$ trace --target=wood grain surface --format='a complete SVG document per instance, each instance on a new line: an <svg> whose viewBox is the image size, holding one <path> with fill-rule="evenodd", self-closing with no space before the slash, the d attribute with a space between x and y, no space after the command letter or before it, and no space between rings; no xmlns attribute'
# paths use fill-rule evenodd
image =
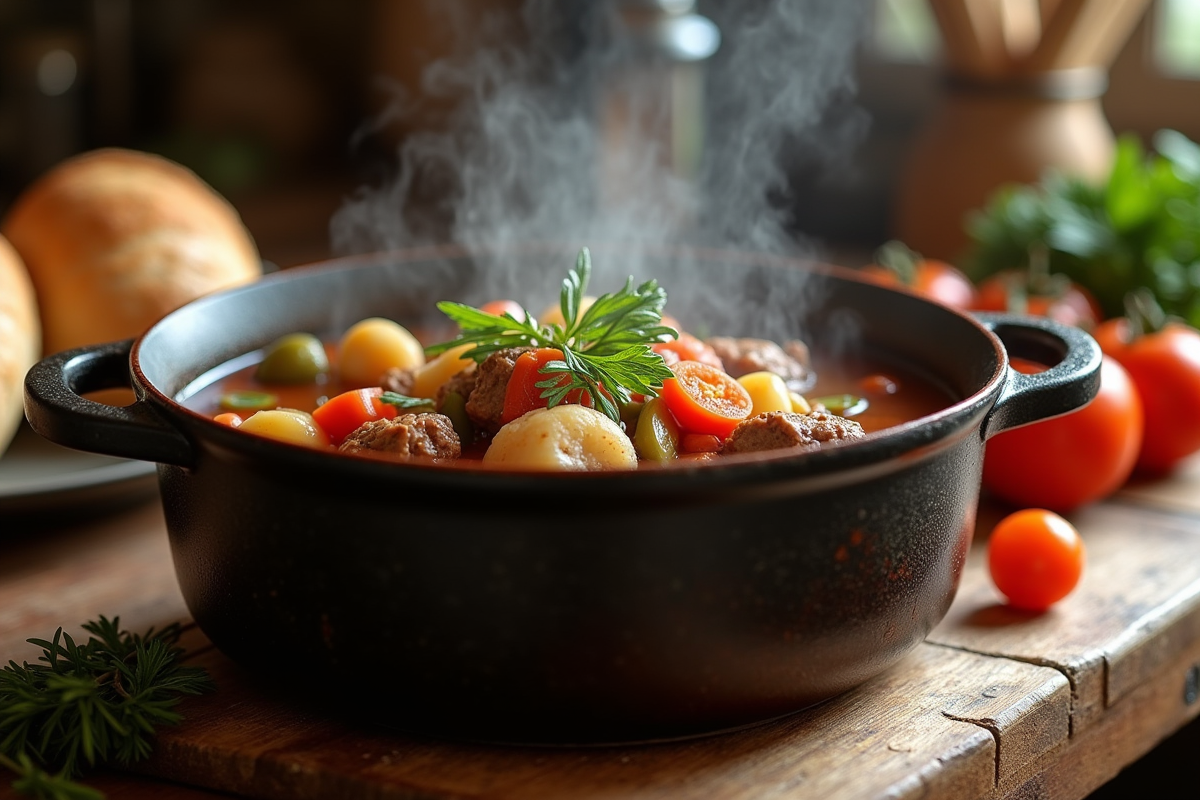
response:
<svg viewBox="0 0 1200 800"><path fill-rule="evenodd" d="M985 574L983 549L991 526L1007 509L986 501L981 507L978 532L955 604L927 641L889 671L839 699L745 730L680 742L592 748L530 748L435 740L402 732L403 719L387 727L355 720L346 710L329 711L247 674L212 647L193 625L185 637L191 660L208 668L219 685L216 693L184 702L185 723L161 733L154 757L131 772L107 770L88 778L111 798L175 800L228 797L273 798L658 798L885 798L939 800L1079 800L1196 716L1200 660L1200 469L1193 460L1171 479L1131 486L1115 497L1072 515L1089 551L1083 584L1069 598L1042 615L1007 608ZM79 624L103 612L136 630L189 619L174 576L161 510L153 503L88 523L36 531L6 532L0 543L0 659L26 660L38 654L24 639L52 634L57 626L79 634ZM363 708L370 706L369 686L364 686ZM16 796L4 785L0 799Z"/></svg>

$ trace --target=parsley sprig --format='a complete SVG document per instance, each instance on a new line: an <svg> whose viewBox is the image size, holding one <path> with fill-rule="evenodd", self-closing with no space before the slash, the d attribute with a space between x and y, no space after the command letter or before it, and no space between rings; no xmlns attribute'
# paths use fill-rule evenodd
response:
<svg viewBox="0 0 1200 800"><path fill-rule="evenodd" d="M479 363L498 350L516 347L546 347L561 350L564 358L548 362L540 371L548 378L535 384L551 408L578 390L589 397L593 406L614 420L620 422L619 404L629 403L632 394L655 396L665 380L674 376L661 357L650 348L656 342L677 338L677 331L661 324L667 293L652 279L635 287L631 276L620 291L601 295L585 310L582 303L592 273L590 250L583 248L561 286L560 307L565 324L539 324L528 312L521 320L507 312L499 316L459 303L443 301L436 306L460 327L459 338L426 348L430 356L467 343L475 346L464 354Z"/></svg>
<svg viewBox="0 0 1200 800"><path fill-rule="evenodd" d="M44 651L36 664L10 662L0 672L0 765L18 775L13 787L36 797L91 797L86 790L69 781L84 766L111 762L126 764L145 758L151 751L151 741L157 726L178 723L182 718L175 708L184 695L196 695L212 690L212 682L203 668L182 666L178 662L183 650L177 644L182 629L176 624L140 636L120 630L118 617L110 620L102 616L82 626L91 636L81 645L59 628L51 640L28 639Z"/></svg>

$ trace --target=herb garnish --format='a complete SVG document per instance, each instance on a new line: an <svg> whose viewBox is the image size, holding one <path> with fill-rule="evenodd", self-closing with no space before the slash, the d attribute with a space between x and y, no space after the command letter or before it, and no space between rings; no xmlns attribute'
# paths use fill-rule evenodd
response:
<svg viewBox="0 0 1200 800"><path fill-rule="evenodd" d="M430 399L413 397L390 391L385 391L378 398L380 402L405 410L416 409L421 409L432 411L435 406L434 401Z"/></svg>
<svg viewBox="0 0 1200 800"><path fill-rule="evenodd" d="M479 363L498 350L515 347L547 347L562 350L563 359L550 361L540 370L548 378L535 384L552 408L573 392L579 391L589 397L592 405L615 421L620 422L619 403L628 404L633 393L655 397L664 380L674 376L661 357L650 348L653 343L679 337L677 331L660 323L667 293L652 279L635 287L630 276L621 291L601 295L581 314L583 299L591 273L590 251L583 247L562 285L559 304L566 327L551 323L541 325L527 312L521 321L509 313L494 315L460 303L442 301L436 306L460 327L462 333L454 340L426 348L431 356L467 342L476 346L464 354Z"/></svg>
<svg viewBox="0 0 1200 800"><path fill-rule="evenodd" d="M198 695L215 687L203 668L181 666L178 661L184 650L176 645L181 633L178 623L140 636L120 630L118 617L110 620L102 616L82 625L91 636L82 646L59 628L51 640L28 639L44 651L37 664L11 662L0 671L0 765L17 774L13 788L35 797L94 798L101 795L68 780L83 766L115 761L123 765L149 756L155 726L179 723L181 716L174 709L183 695Z"/></svg>

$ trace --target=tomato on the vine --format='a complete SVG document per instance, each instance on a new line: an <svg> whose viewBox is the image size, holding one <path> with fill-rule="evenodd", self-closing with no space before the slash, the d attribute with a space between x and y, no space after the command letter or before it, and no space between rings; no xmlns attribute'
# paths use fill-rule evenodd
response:
<svg viewBox="0 0 1200 800"><path fill-rule="evenodd" d="M876 256L876 262L862 268L862 274L878 284L901 288L959 309L971 308L975 295L975 287L966 275L951 264L941 260L926 258L908 248L901 243L893 241L882 246Z"/></svg>
<svg viewBox="0 0 1200 800"><path fill-rule="evenodd" d="M1070 413L997 434L986 444L983 468L983 485L994 495L1014 505L1043 507L1063 512L1105 497L1123 485L1132 472L1141 446L1144 416L1141 402L1130 375L1113 358L1102 358L1100 390L1088 405ZM1042 367L1013 359L1013 368L1025 372L1039 371Z"/></svg>
<svg viewBox="0 0 1200 800"><path fill-rule="evenodd" d="M1165 473L1186 457L1200 450L1200 332L1182 323L1166 323L1157 329L1134 335L1129 318L1119 317L1105 322L1096 329L1095 336L1104 353L1122 364L1132 379L1145 410L1145 433L1137 463L1139 471L1154 474Z"/></svg>
<svg viewBox="0 0 1200 800"><path fill-rule="evenodd" d="M1046 317L1062 323L1091 330L1103 317L1099 304L1087 289L1059 275L1049 275L1021 270L1005 270L991 276L979 284L972 310L1020 313Z"/></svg>
<svg viewBox="0 0 1200 800"><path fill-rule="evenodd" d="M1085 561L1085 547L1077 530L1067 520L1052 512L1037 507L1014 512L997 523L988 539L987 552L989 572L996 587L1013 607L1029 610L1044 610L1065 597L1076 587L1082 575Z"/></svg>
<svg viewBox="0 0 1200 800"><path fill-rule="evenodd" d="M1066 277L1031 269L1027 270L1005 270L996 273L979 284L972 311L1002 311L1017 314L1031 314L1035 317L1044 317L1088 330L1105 318L1099 303L1090 291Z"/></svg>

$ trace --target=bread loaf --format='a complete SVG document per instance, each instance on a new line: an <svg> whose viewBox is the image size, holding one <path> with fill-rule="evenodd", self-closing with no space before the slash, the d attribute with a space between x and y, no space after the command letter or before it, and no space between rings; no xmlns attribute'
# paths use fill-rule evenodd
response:
<svg viewBox="0 0 1200 800"><path fill-rule="evenodd" d="M168 312L203 294L255 280L261 273L261 261L254 242L233 206L189 170L162 157L123 149L101 149L66 160L35 181L16 200L0 227L25 263L37 294L43 331L43 353L50 354L70 348L137 336Z"/></svg>
<svg viewBox="0 0 1200 800"><path fill-rule="evenodd" d="M23 416L23 381L26 373L41 353L39 318L33 287L25 268L15 251L6 240L0 237L0 454L6 449Z"/></svg>

